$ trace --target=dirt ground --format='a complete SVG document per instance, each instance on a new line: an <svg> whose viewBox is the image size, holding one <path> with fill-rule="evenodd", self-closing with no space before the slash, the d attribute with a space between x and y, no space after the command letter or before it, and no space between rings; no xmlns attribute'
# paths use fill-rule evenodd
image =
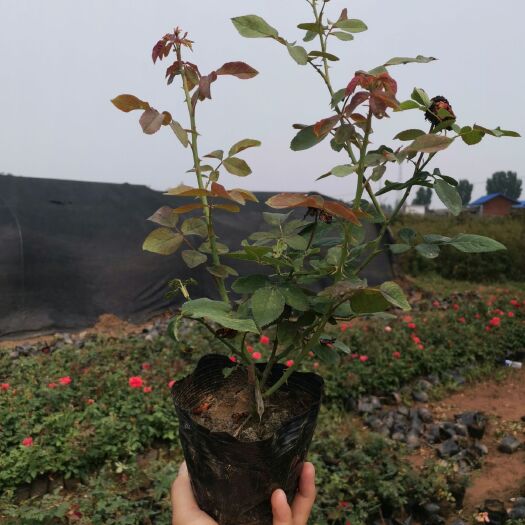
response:
<svg viewBox="0 0 525 525"><path fill-rule="evenodd" d="M525 415L525 370L509 370L508 375L501 381L490 380L469 386L438 402L428 404L436 420L451 420L454 415L467 411L482 411L490 418L487 430L482 441L489 449L482 468L472 473L471 484L467 489L462 516L469 516L476 512L486 499L498 499L508 504L510 497L525 496L525 451L521 450L511 455L502 453L497 450L498 444L503 434L513 434L523 442L525 438L525 423L522 419ZM435 454L430 448L424 448L411 458L411 463L419 468L426 458Z"/></svg>

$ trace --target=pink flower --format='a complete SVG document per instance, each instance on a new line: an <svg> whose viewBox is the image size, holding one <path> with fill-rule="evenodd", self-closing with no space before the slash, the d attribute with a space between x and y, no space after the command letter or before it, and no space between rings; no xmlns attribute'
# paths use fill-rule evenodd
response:
<svg viewBox="0 0 525 525"><path fill-rule="evenodd" d="M348 328L349 327L346 323L342 323L340 326L340 330L341 332L345 332Z"/></svg>
<svg viewBox="0 0 525 525"><path fill-rule="evenodd" d="M440 302L436 300L435 299L432 303L432 306L436 308L439 308L440 306Z"/></svg>
<svg viewBox="0 0 525 525"><path fill-rule="evenodd" d="M424 350L424 345L422 344L418 344L417 346L419 350Z"/></svg>
<svg viewBox="0 0 525 525"><path fill-rule="evenodd" d="M466 323L466 321L465 317L460 317L459 319L458 317L458 322L464 324Z"/></svg>
<svg viewBox="0 0 525 525"><path fill-rule="evenodd" d="M414 335L412 335L412 339L415 344L419 344L421 343L421 339L418 337Z"/></svg>
<svg viewBox="0 0 525 525"><path fill-rule="evenodd" d="M145 370L149 370L151 367L152 366L148 363L143 363L141 366L142 369Z"/></svg>
<svg viewBox="0 0 525 525"><path fill-rule="evenodd" d="M320 368L319 367L319 362L314 362L313 364L313 368L316 369Z"/></svg>
<svg viewBox="0 0 525 525"><path fill-rule="evenodd" d="M261 359L262 355L260 352L254 351L252 354L252 358L255 360L257 360Z"/></svg>
<svg viewBox="0 0 525 525"><path fill-rule="evenodd" d="M404 315L406 316L402 316L404 317L402 318L405 323L409 323L413 321L413 320L412 316L408 315Z"/></svg>
<svg viewBox="0 0 525 525"><path fill-rule="evenodd" d="M294 360L290 360L292 359L286 361L286 366L289 367L293 366L294 364Z"/></svg>
<svg viewBox="0 0 525 525"><path fill-rule="evenodd" d="M0 389L4 391L6 391L10 388L10 384L8 383L1 383L0 385Z"/></svg>
<svg viewBox="0 0 525 525"><path fill-rule="evenodd" d="M387 325L388 326L385 326L384 330L386 330L384 331L388 333L392 332L392 327L391 327Z"/></svg>
<svg viewBox="0 0 525 525"><path fill-rule="evenodd" d="M392 357L395 359L400 359L401 357L401 353L399 351L395 351L392 353Z"/></svg>
<svg viewBox="0 0 525 525"><path fill-rule="evenodd" d="M498 317L493 317L489 322L490 326L497 327L499 327L501 323L501 319Z"/></svg>
<svg viewBox="0 0 525 525"><path fill-rule="evenodd" d="M94 404L95 401L92 399L87 399L86 402L86 404L90 405Z"/></svg>
<svg viewBox="0 0 525 525"><path fill-rule="evenodd" d="M52 382L47 385L49 389L54 389L58 387L58 384L54 382Z"/></svg>
<svg viewBox="0 0 525 525"><path fill-rule="evenodd" d="M519 306L519 301L515 299L511 299L513 300L510 300L510 304L513 306Z"/></svg>
<svg viewBox="0 0 525 525"><path fill-rule="evenodd" d="M248 345L246 348L249 353L253 353L254 351L254 350L253 346Z"/></svg>
<svg viewBox="0 0 525 525"><path fill-rule="evenodd" d="M452 306L452 308L456 311L460 310L458 309L460 308L458 304L454 303Z"/></svg>
<svg viewBox="0 0 525 525"><path fill-rule="evenodd" d="M485 330L486 332L490 332L491 330L491 328L488 324L486 327L485 325Z"/></svg>
<svg viewBox="0 0 525 525"><path fill-rule="evenodd" d="M168 387L171 389L176 382L175 380L171 380L170 382L169 380Z"/></svg>
<svg viewBox="0 0 525 525"><path fill-rule="evenodd" d="M515 313L513 311L509 311L507 315L509 315L507 316L511 318L515 317Z"/></svg>
<svg viewBox="0 0 525 525"><path fill-rule="evenodd" d="M33 444L33 438L31 437L27 437L23 439L22 442L21 442L24 447L31 447Z"/></svg>
<svg viewBox="0 0 525 525"><path fill-rule="evenodd" d="M238 359L234 356L230 356L229 359L230 361L235 363L237 360Z"/></svg>
<svg viewBox="0 0 525 525"><path fill-rule="evenodd" d="M308 353L309 357L313 358L315 354L313 353L315 352L309 351Z"/></svg>
<svg viewBox="0 0 525 525"><path fill-rule="evenodd" d="M139 376L133 376L129 378L128 383L131 388L141 388L143 385L143 381L141 377Z"/></svg>
<svg viewBox="0 0 525 525"><path fill-rule="evenodd" d="M411 329L415 330L416 328L416 324L414 323L408 323L407 326L410 330Z"/></svg>
<svg viewBox="0 0 525 525"><path fill-rule="evenodd" d="M353 359L357 359L359 358L359 354L355 353L353 353L352 355L351 353L351 358Z"/></svg>
<svg viewBox="0 0 525 525"><path fill-rule="evenodd" d="M474 317L477 319L480 319L480 314L478 313L476 313Z"/></svg>
<svg viewBox="0 0 525 525"><path fill-rule="evenodd" d="M260 338L260 343L263 344L269 344L270 342L270 338L268 336L264 335L263 334Z"/></svg>
<svg viewBox="0 0 525 525"><path fill-rule="evenodd" d="M59 383L63 385L67 385L71 383L71 378L69 376L66 376L59 378Z"/></svg>
<svg viewBox="0 0 525 525"><path fill-rule="evenodd" d="M363 363L367 361L368 361L369 357L365 355L361 355L360 357L359 355L359 361Z"/></svg>
<svg viewBox="0 0 525 525"><path fill-rule="evenodd" d="M147 386L143 388L143 392L146 393L150 393L152 392L152 388L151 386Z"/></svg>

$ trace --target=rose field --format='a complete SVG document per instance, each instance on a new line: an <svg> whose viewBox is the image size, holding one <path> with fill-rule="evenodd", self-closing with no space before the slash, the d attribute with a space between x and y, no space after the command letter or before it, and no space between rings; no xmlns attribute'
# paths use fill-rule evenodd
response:
<svg viewBox="0 0 525 525"><path fill-rule="evenodd" d="M405 290L416 307L384 319L364 319L327 327L327 341L319 355L311 354L301 367L306 370L320 369L325 379L325 397L310 456L317 469L318 495L311 524L417 523L452 523L460 518L465 524L485 519L485 500L501 500L517 525L525 514L519 498L525 495L525 457L522 449L525 427L525 372L504 366L504 360L522 361L525 348L525 291L517 285L483 287L440 281L441 296L428 291L427 281L406 282ZM5 524L170 524L169 490L182 458L169 387L191 371L198 358L212 348L221 353L226 347L191 320L180 328L179 343L165 336L166 320L158 319L144 326L119 325L18 343L3 344L1 352L0 419L0 523ZM263 361L270 356L269 333L245 343L254 361Z"/></svg>

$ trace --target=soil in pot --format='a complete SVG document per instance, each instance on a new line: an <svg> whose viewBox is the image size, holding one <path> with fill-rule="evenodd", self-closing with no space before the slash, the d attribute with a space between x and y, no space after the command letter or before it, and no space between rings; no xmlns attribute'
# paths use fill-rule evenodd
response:
<svg viewBox="0 0 525 525"><path fill-rule="evenodd" d="M198 505L222 525L272 525L270 494L277 488L283 488L290 502L295 495L298 479L314 430L320 405L323 383L321 377L311 373L293 373L286 385L273 395L266 404L262 421L253 412L253 387L249 384L246 369L238 366L226 377L223 371L234 366L225 356L210 355L202 358L193 374L175 384L172 391L179 420L179 433ZM274 384L286 369L279 365L272 372L268 384Z"/></svg>

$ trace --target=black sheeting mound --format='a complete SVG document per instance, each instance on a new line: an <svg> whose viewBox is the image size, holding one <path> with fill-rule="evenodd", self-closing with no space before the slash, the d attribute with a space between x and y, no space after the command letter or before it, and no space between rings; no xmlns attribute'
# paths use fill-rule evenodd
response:
<svg viewBox="0 0 525 525"><path fill-rule="evenodd" d="M0 175L0 338L83 328L93 325L101 314L110 313L130 322L140 322L166 310L171 305L165 296L168 279L196 277L200 284L190 289L194 298L206 293L216 295L212 277L203 268L197 273L187 268L178 255L166 257L141 251L142 241L155 226L145 219L163 205L177 206L188 203L187 199L171 197L142 186L43 179ZM268 210L263 203L272 194L261 192L256 194L261 203L248 203L239 214L217 213L216 226L218 234L233 250L238 248L241 241L262 225L261 211ZM372 284L393 278L388 255L380 255L364 274ZM230 265L244 272L251 267L239 263ZM371 226L370 236L375 233Z"/></svg>

